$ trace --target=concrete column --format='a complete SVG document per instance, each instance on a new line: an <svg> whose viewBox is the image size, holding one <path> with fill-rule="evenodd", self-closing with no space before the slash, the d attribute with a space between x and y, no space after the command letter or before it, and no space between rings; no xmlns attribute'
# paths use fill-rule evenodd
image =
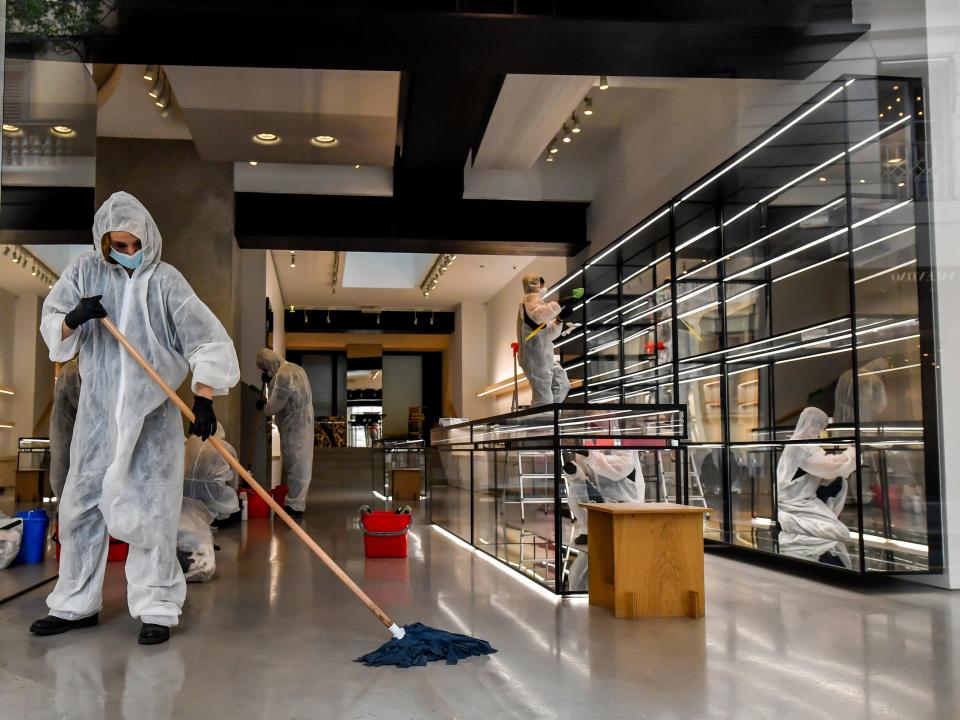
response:
<svg viewBox="0 0 960 720"><path fill-rule="evenodd" d="M96 173L96 196L98 206L114 191L126 190L142 201L158 224L163 241L162 259L180 270L201 299L218 317L237 344L238 354L243 355L238 341L241 337L240 258L234 234L234 196L232 163L204 161L197 153L193 143L184 141L99 138L97 144ZM218 398L215 403L216 413L225 421L230 442L239 442L241 410L240 390L236 387L227 398ZM192 404L188 382L184 384L179 393Z"/></svg>

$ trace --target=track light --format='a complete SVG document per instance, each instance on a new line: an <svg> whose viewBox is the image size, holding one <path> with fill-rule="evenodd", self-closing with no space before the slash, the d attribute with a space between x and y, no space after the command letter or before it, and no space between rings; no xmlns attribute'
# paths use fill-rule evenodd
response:
<svg viewBox="0 0 960 720"><path fill-rule="evenodd" d="M414 311L413 324L414 326L418 325L418 322L417 311Z"/></svg>
<svg viewBox="0 0 960 720"><path fill-rule="evenodd" d="M329 324L331 323L331 319L330 310L328 309L326 316L326 323Z"/></svg>
<svg viewBox="0 0 960 720"><path fill-rule="evenodd" d="M431 311L430 320L430 325L433 325L434 323L434 313L435 312Z"/></svg>
<svg viewBox="0 0 960 720"><path fill-rule="evenodd" d="M170 104L170 85L165 83L163 90L159 97L155 101L155 105L162 110L166 110Z"/></svg>
<svg viewBox="0 0 960 720"><path fill-rule="evenodd" d="M609 88L609 84L607 76L601 74L599 85L599 89L604 91Z"/></svg>
<svg viewBox="0 0 960 720"><path fill-rule="evenodd" d="M381 312L379 311L377 312L376 323L378 325L380 325L381 317Z"/></svg>
<svg viewBox="0 0 960 720"><path fill-rule="evenodd" d="M147 81L155 81L157 77L159 69L157 65L146 65L143 75L143 79Z"/></svg>
<svg viewBox="0 0 960 720"><path fill-rule="evenodd" d="M295 305L291 304L290 308L290 312L292 313L295 312Z"/></svg>
<svg viewBox="0 0 960 720"><path fill-rule="evenodd" d="M563 136L561 141L565 143L569 143L573 140L569 129L565 123L562 128Z"/></svg>
<svg viewBox="0 0 960 720"><path fill-rule="evenodd" d="M306 325L309 321L307 310L308 309L304 308L304 324Z"/></svg>
<svg viewBox="0 0 960 720"><path fill-rule="evenodd" d="M555 154L559 152L559 148L556 141L556 138L553 138L548 145L548 154Z"/></svg>
<svg viewBox="0 0 960 720"><path fill-rule="evenodd" d="M290 251L290 267L295 269L296 265L296 258L295 253L294 251Z"/></svg>
<svg viewBox="0 0 960 720"><path fill-rule="evenodd" d="M158 72L156 77L148 92L149 96L156 99L161 95L166 85L166 79L164 73Z"/></svg>
<svg viewBox="0 0 960 720"><path fill-rule="evenodd" d="M32 270L31 275L35 277L37 276L37 268L35 264L34 263Z"/></svg>
<svg viewBox="0 0 960 720"><path fill-rule="evenodd" d="M580 123L575 113L572 116L572 125L571 132L578 135L581 131Z"/></svg>
<svg viewBox="0 0 960 720"><path fill-rule="evenodd" d="M550 163L555 162L555 160L553 156L548 154L545 159L546 161Z"/></svg>
<svg viewBox="0 0 960 720"><path fill-rule="evenodd" d="M583 114L586 116L592 116L594 113L592 99L588 96L584 98L584 107Z"/></svg>

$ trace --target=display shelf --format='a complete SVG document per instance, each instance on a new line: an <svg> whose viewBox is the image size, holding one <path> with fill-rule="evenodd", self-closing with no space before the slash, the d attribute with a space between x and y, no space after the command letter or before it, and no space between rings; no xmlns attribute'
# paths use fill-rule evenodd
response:
<svg viewBox="0 0 960 720"><path fill-rule="evenodd" d="M668 481L677 484L675 468L684 452L679 443L687 435L685 408L677 405L603 405L563 402L433 430L428 464L431 521L555 593L568 594L584 593L588 554L574 545L577 527L568 498L569 483L578 481L562 469L575 458L603 456L611 462L620 461L624 472L620 482L634 484L652 500L666 496Z"/></svg>
<svg viewBox="0 0 960 720"><path fill-rule="evenodd" d="M910 102L896 118L884 113L904 89L911 98L925 96L920 81L906 78L839 77L776 126L682 192L567 277L558 285L584 284L588 297L574 312L582 334L561 344L562 363L583 383L570 395L606 408L617 403L678 402L689 409L689 477L696 477L713 513L705 529L707 537L765 552L782 552L775 526L743 535L743 509L761 507L774 519L779 511L775 465L781 449L789 447L797 416L805 406L818 406L837 421L828 430L827 444L856 448L860 456L840 518L854 536L844 568L860 572L939 572L942 568L937 412L936 408L929 202L930 179L921 102ZM922 562L903 558L911 550L880 541L911 542L929 548Z"/></svg>

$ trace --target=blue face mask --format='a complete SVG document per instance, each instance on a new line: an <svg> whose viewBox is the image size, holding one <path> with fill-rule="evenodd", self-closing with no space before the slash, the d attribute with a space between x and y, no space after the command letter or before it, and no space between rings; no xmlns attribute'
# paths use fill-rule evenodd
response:
<svg viewBox="0 0 960 720"><path fill-rule="evenodd" d="M127 255L120 253L113 249L112 248L109 254L111 258L127 269L134 270L140 265L143 259L143 250L138 251L133 255Z"/></svg>

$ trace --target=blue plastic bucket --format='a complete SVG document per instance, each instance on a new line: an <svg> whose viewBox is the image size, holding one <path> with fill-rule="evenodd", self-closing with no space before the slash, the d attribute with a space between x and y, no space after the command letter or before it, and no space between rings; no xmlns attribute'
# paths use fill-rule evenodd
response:
<svg viewBox="0 0 960 720"><path fill-rule="evenodd" d="M25 512L17 512L15 516L23 519L23 533L20 550L15 561L17 563L34 564L43 562L46 543L49 518L46 512L42 508Z"/></svg>

